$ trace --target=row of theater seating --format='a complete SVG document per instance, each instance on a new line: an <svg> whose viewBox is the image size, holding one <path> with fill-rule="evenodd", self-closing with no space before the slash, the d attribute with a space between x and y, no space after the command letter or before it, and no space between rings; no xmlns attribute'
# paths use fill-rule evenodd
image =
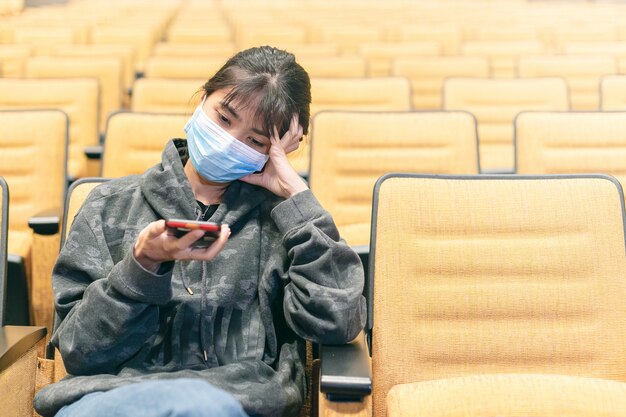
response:
<svg viewBox="0 0 626 417"><path fill-rule="evenodd" d="M605 76L594 91L579 92L577 96L570 92L564 79L552 78L496 79L449 78L445 80L435 79L428 87L423 85L417 97L426 96L426 89L440 102L443 110L468 111L477 117L483 171L513 171L513 119L518 112L533 110L554 110L565 111L575 109L572 104L574 97L600 101L602 110L626 110L626 76ZM70 117L70 144L68 172L71 178L99 175L98 149L92 148L101 144L98 131L105 132L104 105L97 81L90 79L63 80L59 79L0 79L0 109L33 109L60 108ZM407 79L400 77L378 78L313 78L312 83L313 101L311 111L313 115L322 110L368 110L387 111L411 110L411 86ZM130 109L134 112L174 113L190 115L200 100L202 80L147 79L136 80ZM297 170L305 174L308 172L308 151L306 147L293 155L292 161ZM436 87L441 85L441 93L437 92Z"/></svg>
<svg viewBox="0 0 626 417"><path fill-rule="evenodd" d="M597 415L622 417L626 408L626 368L624 364L626 274L625 213L623 189L614 178L598 175L524 176L510 175L490 176L387 174L376 181L373 193L369 269L364 292L368 300L368 320L363 334L345 346L320 346L319 363L306 362L317 388L306 401L314 404L301 415L322 416L432 416L473 417L488 415L548 415L557 417ZM66 375L61 355L44 355L46 329L42 327L3 326L0 332L4 345L0 365L0 389L9 395L0 396L0 404L10 417L32 415L31 403L34 392ZM66 202L63 232L64 237L79 206L91 190L106 179L85 179L72 185ZM5 278L7 206L7 186L0 176L0 284Z"/></svg>
<svg viewBox="0 0 626 417"><path fill-rule="evenodd" d="M351 245L364 247L369 243L369 223L371 208L371 190L376 178L387 172L399 171L444 174L477 174L481 172L480 147L476 119L468 112L409 112L399 111L361 112L325 111L316 115L312 120L310 186L321 202L332 214L343 236ZM69 128L67 115L59 110L0 111L0 135L3 151L0 155L0 172L13 188L10 224L9 252L22 258L28 276L32 276L29 285L33 322L50 327L52 316L46 307L51 299L49 276L58 248L57 224L48 225L50 217L58 216L67 182L65 171ZM595 172L611 174L622 180L626 165L626 112L547 112L521 112L514 120L516 172L522 174L549 174ZM110 178L140 173L158 162L165 142L172 137L185 137L182 129L187 116L127 112L114 114L109 120L103 150L102 176ZM34 237L28 226L29 222L38 231ZM56 214L39 215L43 210Z"/></svg>

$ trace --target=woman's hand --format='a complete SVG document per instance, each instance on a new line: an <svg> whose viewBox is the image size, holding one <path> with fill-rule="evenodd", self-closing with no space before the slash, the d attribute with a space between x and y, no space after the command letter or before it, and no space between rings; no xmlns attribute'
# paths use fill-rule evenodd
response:
<svg viewBox="0 0 626 417"><path fill-rule="evenodd" d="M231 232L228 225L224 224L221 227L221 232L219 238L207 248L194 248L192 244L204 235L204 231L200 230L193 230L179 238L167 233L167 229L164 220L159 220L148 224L139 234L133 252L135 258L139 264L147 270L154 272L157 271L161 263L173 260L197 260L210 261L216 257L224 247L229 237Z"/></svg>
<svg viewBox="0 0 626 417"><path fill-rule="evenodd" d="M247 175L240 180L245 182L263 187L269 190L275 194L286 199L299 192L309 189L305 182L298 174L291 165L287 157L287 154L297 149L303 135L303 128L299 124L298 117L296 113L292 118L289 130L280 139L278 129L274 126L270 139L271 144L269 152L269 159L263 171L264 172Z"/></svg>

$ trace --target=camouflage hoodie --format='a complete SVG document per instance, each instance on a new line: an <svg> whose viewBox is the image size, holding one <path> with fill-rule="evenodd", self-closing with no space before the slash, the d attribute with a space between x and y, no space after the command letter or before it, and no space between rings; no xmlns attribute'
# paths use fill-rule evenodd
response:
<svg viewBox="0 0 626 417"><path fill-rule="evenodd" d="M331 217L319 204L309 190L284 200L261 188L237 181L229 186L221 203L209 221L229 224L232 232L226 246L212 262L180 261L169 263L156 274L146 271L132 257L132 248L138 234L148 223L161 218L196 219L199 208L183 169L186 158L186 143L180 139L167 143L161 162L141 175L117 179L96 187L76 216L53 273L56 312L62 320L51 340L59 348L69 374L65 379L42 389L35 398L35 409L45 417L54 415L61 407L76 401L90 392L108 390L127 384L151 379L198 377L232 393L251 416L292 416L298 413L305 394L304 339L326 343L342 343L353 339L364 326L365 302L362 296L363 270L358 257L340 237Z"/></svg>

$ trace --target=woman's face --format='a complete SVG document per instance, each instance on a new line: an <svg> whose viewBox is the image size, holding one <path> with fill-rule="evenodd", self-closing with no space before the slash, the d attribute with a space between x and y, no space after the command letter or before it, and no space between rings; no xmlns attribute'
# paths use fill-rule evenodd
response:
<svg viewBox="0 0 626 417"><path fill-rule="evenodd" d="M207 116L235 138L258 152L264 154L268 154L270 146L270 140L261 129L259 124L254 118L253 106L238 106L237 102L227 104L223 101L229 91L226 89L222 89L214 92L206 98L203 106L203 110Z"/></svg>

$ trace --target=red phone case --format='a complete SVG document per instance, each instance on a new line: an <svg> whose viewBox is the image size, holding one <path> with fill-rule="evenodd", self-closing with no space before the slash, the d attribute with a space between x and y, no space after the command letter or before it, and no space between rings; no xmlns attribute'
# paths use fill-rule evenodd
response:
<svg viewBox="0 0 626 417"><path fill-rule="evenodd" d="M166 220L166 226L172 228L179 228L183 229L194 230L199 229L211 232L216 232L220 230L219 224L212 223L195 221L177 220Z"/></svg>

